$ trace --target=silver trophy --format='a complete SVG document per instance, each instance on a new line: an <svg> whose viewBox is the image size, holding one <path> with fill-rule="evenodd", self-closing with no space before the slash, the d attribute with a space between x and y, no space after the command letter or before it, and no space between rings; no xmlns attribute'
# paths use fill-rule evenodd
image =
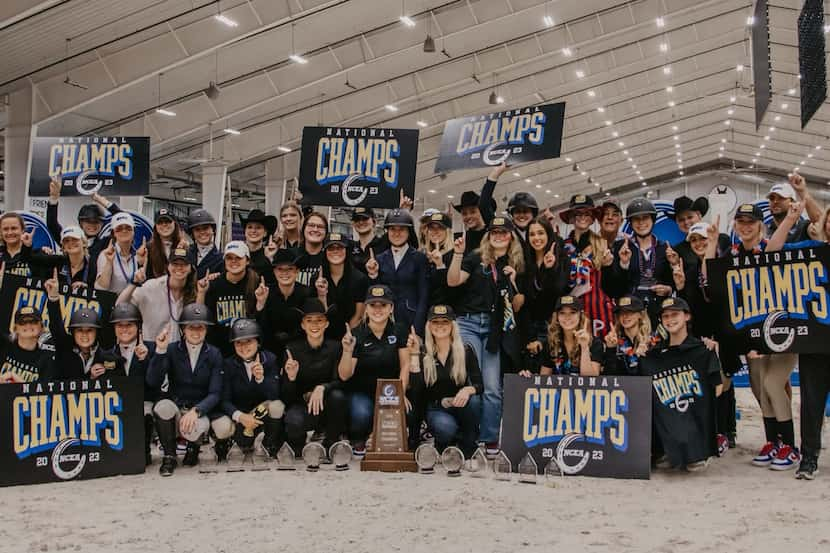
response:
<svg viewBox="0 0 830 553"><path fill-rule="evenodd" d="M315 472L319 470L321 461L326 454L325 448L318 442L310 442L302 449L302 456L306 466L306 470L310 472Z"/></svg>
<svg viewBox="0 0 830 553"><path fill-rule="evenodd" d="M349 469L349 463L352 457L352 446L346 441L341 440L332 445L329 450L329 456L335 465L335 470L340 471L344 471Z"/></svg>
<svg viewBox="0 0 830 553"><path fill-rule="evenodd" d="M527 452L518 465L519 482L524 483L537 484L538 466L529 451Z"/></svg>
<svg viewBox="0 0 830 553"><path fill-rule="evenodd" d="M441 456L441 461L447 472L447 476L456 477L461 475L461 469L464 464L464 454L458 447L450 446L444 450Z"/></svg>
<svg viewBox="0 0 830 553"><path fill-rule="evenodd" d="M280 448L277 453L278 470L295 470L295 454L292 448L291 448L286 441Z"/></svg>
<svg viewBox="0 0 830 553"><path fill-rule="evenodd" d="M470 460L469 469L473 477L482 477L486 476L486 472L488 461L485 453L483 449L479 447L472 456Z"/></svg>
<svg viewBox="0 0 830 553"><path fill-rule="evenodd" d="M496 479L503 481L510 481L512 477L512 465L510 460L502 449L493 461L493 472Z"/></svg>
<svg viewBox="0 0 830 553"><path fill-rule="evenodd" d="M434 468L438 461L439 457L438 451L431 444L426 443L419 445L415 452L415 460L421 474L431 474L434 472Z"/></svg>

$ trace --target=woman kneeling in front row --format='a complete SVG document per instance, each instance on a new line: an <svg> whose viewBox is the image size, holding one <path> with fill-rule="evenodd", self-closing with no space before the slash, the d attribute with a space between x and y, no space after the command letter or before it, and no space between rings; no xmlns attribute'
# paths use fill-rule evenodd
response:
<svg viewBox="0 0 830 553"><path fill-rule="evenodd" d="M425 351L420 361L423 367L423 383L425 387L427 423L435 438L436 448L441 451L454 442L460 430L460 448L468 459L476 451L483 389L481 374L476 355L472 347L463 343L453 310L450 306L438 304L431 307L428 313L426 328ZM417 362L418 357L413 357L413 362Z"/></svg>
<svg viewBox="0 0 830 553"><path fill-rule="evenodd" d="M279 399L280 386L279 371L274 353L260 349L261 330L259 326L253 319L238 319L231 325L229 338L235 353L225 359L221 409L225 415L211 421L211 427L216 438L215 449L219 462L225 461L231 446L231 438L246 455L253 451L255 435L264 430L262 446L270 457L275 457L283 442L283 422L284 404Z"/></svg>
<svg viewBox="0 0 830 553"><path fill-rule="evenodd" d="M177 465L176 452L177 435L181 435L187 442L187 451L182 464L192 466L198 465L201 437L210 427L209 416L220 403L222 387L222 357L218 349L205 342L207 326L212 324L212 315L204 304L192 303L183 308L179 321L185 339L170 346L170 333L176 331L169 326L163 329L156 339L156 351L150 363L146 378L150 387L160 387L166 375L169 383L168 393L171 399L163 399L157 402L153 408L157 431L164 455L160 471L161 476L171 476Z"/></svg>

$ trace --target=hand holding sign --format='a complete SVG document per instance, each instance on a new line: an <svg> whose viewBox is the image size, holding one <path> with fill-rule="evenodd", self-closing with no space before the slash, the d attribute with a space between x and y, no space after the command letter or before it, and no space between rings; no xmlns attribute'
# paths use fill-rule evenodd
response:
<svg viewBox="0 0 830 553"><path fill-rule="evenodd" d="M54 203L58 201L61 191L61 173L57 173L51 177L49 188L49 200Z"/></svg>
<svg viewBox="0 0 830 553"><path fill-rule="evenodd" d="M379 271L379 265L375 257L374 253L373 248L369 248L370 257L366 264L367 276L371 279L377 279Z"/></svg>
<svg viewBox="0 0 830 553"><path fill-rule="evenodd" d="M492 169L488 176L488 180L497 181L502 174L507 171L508 165L504 162L503 162Z"/></svg>

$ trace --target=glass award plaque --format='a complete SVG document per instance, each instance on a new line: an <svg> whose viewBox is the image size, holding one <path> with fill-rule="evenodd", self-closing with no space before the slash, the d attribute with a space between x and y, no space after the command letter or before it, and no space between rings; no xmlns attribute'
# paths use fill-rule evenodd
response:
<svg viewBox="0 0 830 553"><path fill-rule="evenodd" d="M326 454L324 447L318 442L310 442L303 448L302 453L303 460L306 465L306 470L310 472L315 472L319 470L321 461Z"/></svg>
<svg viewBox="0 0 830 553"><path fill-rule="evenodd" d="M493 472L496 479L503 481L510 481L512 477L512 465L510 460L507 456L504 451L500 451L493 461Z"/></svg>
<svg viewBox="0 0 830 553"><path fill-rule="evenodd" d="M473 477L485 477L488 464L488 460L484 451L482 448L477 448L470 460L469 470Z"/></svg>
<svg viewBox="0 0 830 553"><path fill-rule="evenodd" d="M278 451L277 454L277 458L278 470L295 470L294 461L295 463L295 454L292 448L285 442Z"/></svg>
<svg viewBox="0 0 830 553"><path fill-rule="evenodd" d="M537 484L538 466L529 451L527 452L520 462L518 466L519 482L524 483Z"/></svg>
<svg viewBox="0 0 830 553"><path fill-rule="evenodd" d="M335 465L335 470L340 471L344 471L349 469L349 463L352 457L352 447L347 441L338 441L330 447L329 454L332 461Z"/></svg>
<svg viewBox="0 0 830 553"><path fill-rule="evenodd" d="M418 466L419 473L424 474L432 474L439 459L438 451L431 444L423 443L415 450L415 460Z"/></svg>
<svg viewBox="0 0 830 553"><path fill-rule="evenodd" d="M441 461L447 472L447 475L451 477L456 477L461 475L461 469L464 464L464 456L461 450L456 447L452 446L445 449L441 456Z"/></svg>

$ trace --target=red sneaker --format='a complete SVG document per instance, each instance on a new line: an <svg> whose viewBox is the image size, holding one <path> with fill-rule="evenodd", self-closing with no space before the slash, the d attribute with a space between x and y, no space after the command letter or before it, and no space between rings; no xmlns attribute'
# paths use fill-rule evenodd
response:
<svg viewBox="0 0 830 553"><path fill-rule="evenodd" d="M769 467L771 470L783 471L799 467L801 460L801 456L798 450L788 445L784 445L779 448L777 456L772 461Z"/></svg>
<svg viewBox="0 0 830 553"><path fill-rule="evenodd" d="M717 434L717 438L718 456L723 457L729 449L729 442L727 436L723 434Z"/></svg>
<svg viewBox="0 0 830 553"><path fill-rule="evenodd" d="M762 448L758 454L753 458L752 463L753 465L761 467L768 467L778 455L780 444L775 444L771 442L767 442Z"/></svg>

